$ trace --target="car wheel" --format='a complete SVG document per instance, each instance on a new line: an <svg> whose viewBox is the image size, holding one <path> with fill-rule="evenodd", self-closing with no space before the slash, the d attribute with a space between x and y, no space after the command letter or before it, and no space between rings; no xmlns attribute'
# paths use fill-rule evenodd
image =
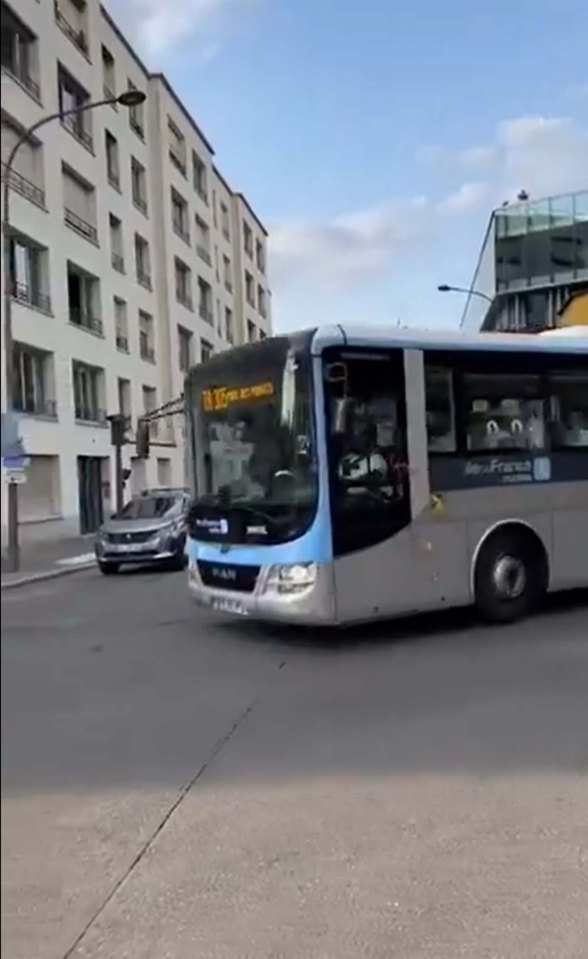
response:
<svg viewBox="0 0 588 959"><path fill-rule="evenodd" d="M498 623L512 622L527 615L536 608L546 591L548 578L546 556L541 543L533 534L522 531L505 529L496 531L482 546L475 569L475 602L480 615L489 622Z"/></svg>
<svg viewBox="0 0 588 959"><path fill-rule="evenodd" d="M104 575L113 575L119 572L120 564L115 562L99 562L99 566L100 572Z"/></svg>

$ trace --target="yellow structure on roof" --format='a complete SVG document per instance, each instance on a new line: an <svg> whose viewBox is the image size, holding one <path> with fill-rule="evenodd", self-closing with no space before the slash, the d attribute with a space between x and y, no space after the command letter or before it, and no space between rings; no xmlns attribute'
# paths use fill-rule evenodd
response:
<svg viewBox="0 0 588 959"><path fill-rule="evenodd" d="M560 312L560 325L564 327L573 327L584 326L588 327L588 291L578 291L570 296L564 305Z"/></svg>

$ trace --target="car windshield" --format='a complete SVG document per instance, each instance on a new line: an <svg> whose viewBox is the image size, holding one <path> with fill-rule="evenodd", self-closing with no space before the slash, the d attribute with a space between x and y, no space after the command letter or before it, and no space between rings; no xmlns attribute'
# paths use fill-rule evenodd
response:
<svg viewBox="0 0 588 959"><path fill-rule="evenodd" d="M196 470L195 535L235 542L251 541L278 542L299 535L313 517L316 504L317 478L308 350L284 337L279 337L223 354L194 372L192 407L195 425Z"/></svg>
<svg viewBox="0 0 588 959"><path fill-rule="evenodd" d="M155 495L151 496L144 496L131 499L117 516L118 519L131 520L135 519L148 520L163 518L170 514L174 514L180 510L181 501L176 497L171 497L168 495Z"/></svg>

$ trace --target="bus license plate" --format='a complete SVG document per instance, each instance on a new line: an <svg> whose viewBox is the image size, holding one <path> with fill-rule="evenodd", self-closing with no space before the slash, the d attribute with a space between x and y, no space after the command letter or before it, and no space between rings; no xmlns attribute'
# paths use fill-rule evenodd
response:
<svg viewBox="0 0 588 959"><path fill-rule="evenodd" d="M215 611L228 613L236 615L247 615L247 611L244 605L241 601L234 599L222 597L223 598L215 598L213 601L212 606Z"/></svg>

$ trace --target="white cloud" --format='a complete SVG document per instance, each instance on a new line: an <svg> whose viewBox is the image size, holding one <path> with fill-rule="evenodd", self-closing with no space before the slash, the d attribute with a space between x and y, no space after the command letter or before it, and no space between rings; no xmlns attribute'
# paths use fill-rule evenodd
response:
<svg viewBox="0 0 588 959"><path fill-rule="evenodd" d="M489 185L484 182L466 182L459 189L449 195L439 203L439 210L448 215L463 215L478 209L490 200L490 192Z"/></svg>
<svg viewBox="0 0 588 959"><path fill-rule="evenodd" d="M121 13L133 33L135 42L147 56L159 61L179 49L184 48L196 39L202 45L197 52L209 60L213 49L216 53L217 43L216 39L239 10L253 4L258 0L112 0L113 4Z"/></svg>
<svg viewBox="0 0 588 959"><path fill-rule="evenodd" d="M588 129L570 118L528 116L505 121L499 125L497 133L498 146L501 153L501 166L499 184L505 192L504 199L510 199L522 188L534 197L587 188L588 180Z"/></svg>
<svg viewBox="0 0 588 959"><path fill-rule="evenodd" d="M479 146L468 148L459 152L457 156L458 162L466 168L474 170L483 171L493 168L496 164L499 158L499 153L495 145Z"/></svg>

